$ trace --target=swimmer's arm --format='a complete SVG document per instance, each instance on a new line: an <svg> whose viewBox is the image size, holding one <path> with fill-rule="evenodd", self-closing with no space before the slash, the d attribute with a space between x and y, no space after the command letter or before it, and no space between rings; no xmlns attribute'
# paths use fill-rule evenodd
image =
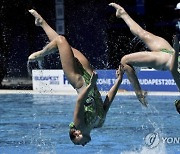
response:
<svg viewBox="0 0 180 154"><path fill-rule="evenodd" d="M79 95L75 106L74 117L74 122L77 128L78 126L78 125L82 127L84 126L84 103L86 100L88 96L88 94L93 87L94 89L94 87L96 84L97 79L97 75L94 71L93 74L92 74L90 83Z"/></svg>
<svg viewBox="0 0 180 154"><path fill-rule="evenodd" d="M74 113L74 122L76 127L80 126L83 127L84 125L84 103L86 100L88 96L88 94L91 89L91 85L88 85L78 96L78 98L76 102Z"/></svg>
<svg viewBox="0 0 180 154"><path fill-rule="evenodd" d="M104 106L105 112L109 112L108 111L112 103L112 100L113 102L115 96L122 81L122 79L124 71L122 66L120 65L118 70L116 72L117 79L116 79L115 83L111 88L106 96L104 103Z"/></svg>

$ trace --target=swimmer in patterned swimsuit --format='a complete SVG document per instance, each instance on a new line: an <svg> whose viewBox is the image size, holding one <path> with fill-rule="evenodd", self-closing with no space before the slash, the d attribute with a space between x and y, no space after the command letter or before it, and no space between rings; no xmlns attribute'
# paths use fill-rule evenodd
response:
<svg viewBox="0 0 180 154"><path fill-rule="evenodd" d="M41 50L34 53L29 56L28 61L40 61L47 55L54 52L58 51L59 53L62 66L64 72L68 80L73 87L78 92L78 96L75 107L74 114L74 122L70 124L70 138L74 144L83 145L83 146L91 140L90 133L92 129L102 126L105 120L106 115L115 96L117 92L119 86L122 80L123 73L123 69L121 65L117 71L116 70L117 80L107 94L105 98L104 103L99 92L96 85L97 75L90 65L89 61L86 58L81 52L74 48L70 46L66 39L62 36L56 33L38 13L34 10L28 10L35 18L35 25L42 27L51 42Z"/></svg>
<svg viewBox="0 0 180 154"><path fill-rule="evenodd" d="M170 45L166 40L147 31L143 29L132 19L124 9L124 8L119 5L115 3L108 4L116 9L116 14L117 18L120 18L124 20L124 21L127 25L132 33L133 34L143 41L150 50L152 52L149 52L143 51L126 55L121 59L121 63L124 67L124 69L130 81L134 88L136 95L139 100L143 105L147 106L147 103L145 97L145 92L142 91L138 80L133 67L148 67L163 71L168 69L171 73L174 79L179 90L180 90L180 75L177 69L178 63L178 54L177 57L175 53L179 53L179 50L177 50ZM175 63L173 62L176 61Z"/></svg>

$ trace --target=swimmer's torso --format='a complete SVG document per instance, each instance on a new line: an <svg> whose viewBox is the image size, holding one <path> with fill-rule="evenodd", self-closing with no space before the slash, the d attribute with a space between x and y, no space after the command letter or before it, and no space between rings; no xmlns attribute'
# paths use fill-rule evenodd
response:
<svg viewBox="0 0 180 154"><path fill-rule="evenodd" d="M88 94L88 97L84 103L84 120L86 124L89 128L94 128L101 127L103 125L105 118L105 114L103 106L103 102L101 98L101 96L96 86L93 88L92 88ZM81 74L84 81L84 85L80 89L76 89L79 94L88 84L90 84L91 75L82 67L81 63L77 60L79 70L81 71Z"/></svg>
<svg viewBox="0 0 180 154"><path fill-rule="evenodd" d="M91 90L88 95L88 99L87 97L85 104L84 102L84 108L85 112L84 115L85 113L84 119L87 126L93 128L101 127L103 125L105 118L105 114L103 106L103 104L100 93L99 92L97 89L98 88L95 88Z"/></svg>

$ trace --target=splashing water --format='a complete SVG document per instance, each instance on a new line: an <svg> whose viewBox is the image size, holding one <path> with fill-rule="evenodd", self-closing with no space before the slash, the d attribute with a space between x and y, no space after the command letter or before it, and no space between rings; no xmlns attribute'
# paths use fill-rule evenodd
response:
<svg viewBox="0 0 180 154"><path fill-rule="evenodd" d="M151 149L146 146L144 146L140 149L142 150L136 151L127 151L121 153L123 154L166 154L167 153L166 150L165 144L161 143L156 147Z"/></svg>
<svg viewBox="0 0 180 154"><path fill-rule="evenodd" d="M29 75L32 76L32 70L35 69L43 69L43 61L29 61L28 59L27 64L27 70Z"/></svg>
<svg viewBox="0 0 180 154"><path fill-rule="evenodd" d="M147 110L147 108L143 108L145 115L144 117L147 117L147 124L142 125L143 134L145 134L145 131L146 127L149 129L151 127L152 127L154 131L153 132L149 132L149 134L146 134L144 138L144 140L145 144L140 146L141 147L137 149L139 150L129 151L125 151L121 153L124 154L166 154L167 152L166 148L166 144L161 140L162 136L164 135L162 130L163 128L163 124L157 124L159 123L155 121L150 118L149 114L159 114L159 112L155 107L150 105L150 107L149 105ZM151 125L149 126L145 126L146 125ZM163 121L162 119L161 121Z"/></svg>

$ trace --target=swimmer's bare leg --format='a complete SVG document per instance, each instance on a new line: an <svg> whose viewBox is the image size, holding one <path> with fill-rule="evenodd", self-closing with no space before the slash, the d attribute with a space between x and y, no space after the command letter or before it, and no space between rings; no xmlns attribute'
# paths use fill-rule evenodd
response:
<svg viewBox="0 0 180 154"><path fill-rule="evenodd" d="M35 17L35 25L38 26L42 27L49 39L51 41L57 37L60 36L56 33L57 32L53 30L42 17L40 14L38 14L36 10L31 9L31 10L28 11Z"/></svg>
<svg viewBox="0 0 180 154"><path fill-rule="evenodd" d="M122 18L130 29L130 30L134 35L138 35L138 33L143 32L143 29L132 19L124 9L124 8L119 5L115 3L110 3L109 5L115 8L116 10L116 17L118 18Z"/></svg>
<svg viewBox="0 0 180 154"><path fill-rule="evenodd" d="M125 64L123 64L124 68L125 71L127 75L129 80L133 86L134 89L137 97L138 99L142 104L143 105L147 107L147 103L148 105L146 98L147 93L146 91L142 91L141 87L140 86L139 82L134 69L129 65Z"/></svg>
<svg viewBox="0 0 180 154"><path fill-rule="evenodd" d="M135 90L136 95L140 102L145 106L147 106L147 103L145 99L146 93L143 91L142 90L140 86L139 82L134 70L131 66L126 64L126 63L121 62L124 67L124 69L128 77L128 78L132 84ZM115 3L110 3L109 5L115 8L116 10L116 16L119 18L123 18L123 19L130 28L132 26L130 25L136 26L133 28L137 30L142 30L142 28L133 20L130 17L124 9L124 8L119 5ZM136 31L135 33L133 30L131 32L135 35Z"/></svg>
<svg viewBox="0 0 180 154"><path fill-rule="evenodd" d="M43 57L54 52L58 50L60 55L60 58L63 70L71 85L75 88L81 88L84 83L84 79L83 81L81 74L80 76L79 71L77 65L72 49L67 41L65 37L61 36L59 36L57 37L47 45L40 51L34 53L29 56L30 61L31 60L35 60L38 58Z"/></svg>
<svg viewBox="0 0 180 154"><path fill-rule="evenodd" d="M123 19L125 23L126 23L130 30L132 34L136 36L144 42L150 50L154 51L158 51L163 48L165 49L172 50L172 48L171 46L166 40L161 37L155 35L149 32L144 29L134 21L124 9L124 8L119 5L115 3L108 4L116 9L116 14L117 18L119 18Z"/></svg>
<svg viewBox="0 0 180 154"><path fill-rule="evenodd" d="M57 33L55 32L57 31L54 31L42 17L41 15L36 12L38 11L36 11L32 9L28 11L35 17L35 22L36 26L38 26L42 27L48 37L50 41L52 41L57 38L60 37L62 37ZM78 57L78 59L86 70L91 74L92 73L92 69L90 65L88 60L86 58L81 52L76 49L72 47L71 46L71 50L72 50L75 57ZM37 52L32 54L29 58L33 59L37 59L36 60L42 56L37 56L40 55L41 55L41 51L39 51ZM55 50L50 50L52 51L45 54L50 54L55 52Z"/></svg>

